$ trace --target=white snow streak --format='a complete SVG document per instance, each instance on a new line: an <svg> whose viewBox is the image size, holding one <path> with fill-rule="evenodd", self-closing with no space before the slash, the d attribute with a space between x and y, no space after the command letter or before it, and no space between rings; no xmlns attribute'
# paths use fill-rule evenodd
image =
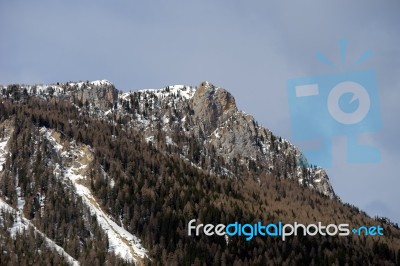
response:
<svg viewBox="0 0 400 266"><path fill-rule="evenodd" d="M52 240L50 239L43 233L38 229L27 219L21 216L23 215L19 216L18 216L18 212L12 207L1 199L0 200L0 209L4 211L5 212L14 214L17 218L18 220L18 217L20 218L18 222L18 224L14 222L14 226L10 229L12 237L15 237L15 233L22 233L30 227L31 228L42 237L46 243L47 247L54 250L61 256L63 256L70 265L79 265L79 262L67 253L63 248L58 245Z"/></svg>
<svg viewBox="0 0 400 266"><path fill-rule="evenodd" d="M158 97L168 97L169 95L173 95L180 96L185 99L189 99L193 97L195 90L194 88L190 86L180 85L174 85L172 86L167 86L166 88L158 89L147 89L137 91L139 92L145 92L143 93L149 92L154 94ZM120 96L120 97L124 98L128 97L130 93L125 93Z"/></svg>
<svg viewBox="0 0 400 266"><path fill-rule="evenodd" d="M130 262L136 262L138 258L142 258L147 257L147 250L142 247L138 238L114 222L101 208L89 189L83 185L83 181L87 178L83 174L87 166L79 163L80 159L85 155L84 151L78 147L75 143L71 143L70 150L61 152L61 157L74 158L72 166L66 167L63 173L72 183L78 195L82 198L83 202L90 210L93 215L95 215L100 226L107 235L109 242L109 251L114 253L124 259ZM51 131L46 130L45 135L54 146L57 151L62 151L62 145L58 143L55 139L51 137Z"/></svg>
<svg viewBox="0 0 400 266"><path fill-rule="evenodd" d="M10 137L9 136L5 136L0 142L0 172L4 170L4 164L6 161L6 154L7 156L6 146Z"/></svg>
<svg viewBox="0 0 400 266"><path fill-rule="evenodd" d="M37 233L45 240L46 244L49 248L54 250L60 255L64 257L70 265L79 265L79 262L67 253L63 248L59 246L38 229L27 219L23 217L23 209L25 202L24 198L21 195L21 189L16 182L17 204L17 210L5 202L0 198L0 209L6 212L14 214L15 219L13 226L9 229L12 237L14 238L17 233L22 233L30 227ZM3 169L3 164L6 160L7 151L6 146L10 137L9 136L4 138L0 141L0 171L4 170ZM17 182L19 177L16 177Z"/></svg>

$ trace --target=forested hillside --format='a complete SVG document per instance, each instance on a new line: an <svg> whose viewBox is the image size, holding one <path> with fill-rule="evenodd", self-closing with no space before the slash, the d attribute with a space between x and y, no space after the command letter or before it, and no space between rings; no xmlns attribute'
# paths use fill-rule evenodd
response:
<svg viewBox="0 0 400 266"><path fill-rule="evenodd" d="M1 265L49 264L116 265L134 264L143 265L334 265L400 265L400 231L398 226L385 219L373 219L355 207L341 202L335 194L323 169L312 167L293 145L258 125L253 118L237 111L234 101L225 91L205 83L196 88L176 87L155 91L121 94L110 83L100 82L95 83L83 82L40 87L13 85L3 88L0 106L0 231ZM352 226L379 225L384 228L385 236L292 236L285 241L272 237L257 237L247 242L244 237L188 236L187 225L191 219L213 224L236 222L249 223L263 222L348 223Z"/></svg>

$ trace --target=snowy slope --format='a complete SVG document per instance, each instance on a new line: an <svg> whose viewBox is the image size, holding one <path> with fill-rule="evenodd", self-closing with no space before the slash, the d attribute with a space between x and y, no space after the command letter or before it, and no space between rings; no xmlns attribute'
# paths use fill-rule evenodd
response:
<svg viewBox="0 0 400 266"><path fill-rule="evenodd" d="M10 137L8 136L7 136L0 140L0 172L3 171L4 167L4 163L6 162L7 151L6 150L6 146Z"/></svg>
<svg viewBox="0 0 400 266"><path fill-rule="evenodd" d="M23 217L23 207L25 202L21 196L21 190L17 182L16 192L18 197L17 200L17 210L16 210L0 198L0 209L5 212L13 214L14 218L14 222L13 226L9 229L12 237L14 237L18 233L23 233L26 229L31 228L43 238L49 248L54 250L60 255L66 258L67 262L71 265L79 265L79 262L67 253L62 247L58 246L55 242L50 239L43 233L39 230L27 219ZM10 137L8 136L0 140L0 159L1 171L3 170L2 165L6 161L6 157L8 152L6 148L8 141Z"/></svg>
<svg viewBox="0 0 400 266"><path fill-rule="evenodd" d="M79 265L79 262L67 253L63 248L58 245L52 240L50 239L43 233L38 229L27 219L18 214L19 211L17 211L1 199L0 200L0 209L5 212L14 214L16 217L16 221L13 226L10 230L12 236L15 236L16 232L21 233L25 230L29 228L33 228L35 232L39 234L44 240L49 248L56 251L59 255L65 258L70 265Z"/></svg>
<svg viewBox="0 0 400 266"><path fill-rule="evenodd" d="M86 178L85 174L91 154L87 146L77 146L74 141L70 145L69 150L63 150L63 146L53 137L50 130L42 128L41 131L44 136L49 140L55 150L64 158L74 158L72 165L63 166L62 176L67 178L73 185L77 194L82 200L85 205L90 209L92 214L95 215L100 226L108 236L109 246L109 251L130 262L136 262L141 259L147 257L147 250L142 247L138 238L114 222L101 208L96 199L85 185Z"/></svg>
<svg viewBox="0 0 400 266"><path fill-rule="evenodd" d="M152 93L158 97L167 97L170 95L174 95L181 96L185 99L187 100L193 97L195 90L194 88L190 86L180 85L172 85L162 89L148 89L140 90L137 92L148 93Z"/></svg>

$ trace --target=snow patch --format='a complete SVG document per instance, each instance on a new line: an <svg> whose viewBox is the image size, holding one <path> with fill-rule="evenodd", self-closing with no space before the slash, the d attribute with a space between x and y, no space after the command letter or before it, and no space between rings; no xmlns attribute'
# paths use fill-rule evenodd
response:
<svg viewBox="0 0 400 266"><path fill-rule="evenodd" d="M16 211L15 209L5 202L0 198L0 209L6 212L14 214L16 218L16 221L10 231L11 236L14 238L16 233L22 233L29 228L33 228L35 232L39 234L44 240L49 248L56 251L60 256L64 257L69 264L74 266L79 265L79 262L66 252L63 248L58 245L52 240L50 239L43 233L32 224L29 220L18 214L19 210Z"/></svg>
<svg viewBox="0 0 400 266"><path fill-rule="evenodd" d="M45 136L50 142L57 152L61 152L63 148L63 146L57 142L57 140L52 136L52 132L48 130L44 127L42 127L41 129L40 127L40 132L45 135Z"/></svg>
<svg viewBox="0 0 400 266"><path fill-rule="evenodd" d="M97 80L89 82L85 81L75 82L69 82L68 85L72 87L72 86L76 86L80 89L84 84L96 86L110 85L114 85L109 81L104 79L102 80Z"/></svg>
<svg viewBox="0 0 400 266"><path fill-rule="evenodd" d="M165 138L166 144L176 146L178 145L174 142L173 141L171 137L170 136L166 136Z"/></svg>
<svg viewBox="0 0 400 266"><path fill-rule="evenodd" d="M112 251L119 256L124 259L130 262L136 262L138 257L142 258L147 257L147 251L141 246L140 241L137 237L133 235L115 223L101 208L94 197L89 189L83 185L73 181L77 194L82 198L84 203L89 207L92 215L96 215L97 220L100 226L106 233L108 237L109 243L109 251Z"/></svg>
<svg viewBox="0 0 400 266"><path fill-rule="evenodd" d="M97 86L108 85L112 85L112 83L110 81L106 80L96 80L89 83L92 85Z"/></svg>
<svg viewBox="0 0 400 266"><path fill-rule="evenodd" d="M10 138L10 136L5 136L7 137L3 137L0 142L0 171L1 173L4 169L4 165L6 161L7 156L7 152L6 147L8 142Z"/></svg>
<svg viewBox="0 0 400 266"><path fill-rule="evenodd" d="M151 93L155 94L158 98L161 97L166 97L171 95L180 96L185 99L191 99L195 93L195 89L194 88L190 86L180 85L171 85L173 86L168 86L164 88L160 89L148 89L140 90L137 92L147 93ZM124 93L124 97L128 97Z"/></svg>
<svg viewBox="0 0 400 266"><path fill-rule="evenodd" d="M154 136L148 136L150 137L146 137L145 139L147 143L149 142L153 142L154 140Z"/></svg>

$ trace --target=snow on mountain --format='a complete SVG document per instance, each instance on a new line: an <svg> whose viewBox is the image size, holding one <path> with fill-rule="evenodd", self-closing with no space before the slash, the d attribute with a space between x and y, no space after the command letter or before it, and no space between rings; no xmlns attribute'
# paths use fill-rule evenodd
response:
<svg viewBox="0 0 400 266"><path fill-rule="evenodd" d="M106 80L97 80L90 82L90 84L96 86L109 85L113 85L110 81Z"/></svg>
<svg viewBox="0 0 400 266"><path fill-rule="evenodd" d="M123 118L128 126L143 133L146 140L156 143L158 134L160 130L167 136L163 138L169 143L179 144L174 138L179 131L189 138L195 137L203 146L198 155L210 160L210 151L215 150L216 155L224 159L224 164L216 169L206 169L218 173L218 169L226 168L229 172L234 172L232 168L237 161L248 169L256 165L257 169L269 172L277 176L297 179L300 184L308 186L332 198L335 194L325 171L319 168L315 169L310 167L299 149L286 140L277 137L269 130L258 124L253 117L237 109L234 97L224 89L207 82L203 82L197 87L181 85L168 86L160 89L146 89L133 92L119 93L111 82L104 80L88 82L70 82L59 85L39 85L30 86L20 85L20 90L27 89L28 93L32 94L33 87L40 91L41 96L49 100L49 95L59 96L71 100L76 107L83 111L114 123L116 117ZM15 94L16 89L12 86L2 87L7 95ZM187 147L176 146L181 149L179 154L188 159Z"/></svg>
<svg viewBox="0 0 400 266"><path fill-rule="evenodd" d="M184 133L188 137L196 136L199 142L204 144L200 155L207 157L214 148L217 155L225 159L225 166L220 165L218 169L207 169L220 174L232 173L233 162L240 162L248 168L252 165L256 165L259 170L263 169L276 175L297 179L300 184L307 186L333 198L335 194L325 171L319 168L315 169L310 167L299 149L286 140L275 136L271 131L259 125L251 115L237 109L234 97L227 91L208 82L203 82L197 88L187 87L182 85L172 86L157 90L142 90L119 95L117 109L112 111L130 118L129 122L130 126L144 133L146 140L157 144L156 137L160 128L166 135L167 144L171 144L178 131ZM187 150L184 146L180 153L183 157L188 158Z"/></svg>
<svg viewBox="0 0 400 266"><path fill-rule="evenodd" d="M180 85L171 85L173 86L168 86L162 89L148 89L140 90L137 92L147 93L151 93L158 97L166 97L170 95L173 95L180 96L187 100L193 97L195 90L194 88L190 86Z"/></svg>
<svg viewBox="0 0 400 266"><path fill-rule="evenodd" d="M104 80L99 80L89 81L91 82L87 81L73 82L68 82L68 86L74 87L75 86L79 88L80 90L84 85L88 85L89 88L91 86L89 85L96 86L105 86L105 85L109 86L113 86L113 85L110 81L103 79Z"/></svg>
<svg viewBox="0 0 400 266"><path fill-rule="evenodd" d="M0 141L0 172L4 170L4 164L6 161L7 152L6 147L9 140L10 136L4 136Z"/></svg>
<svg viewBox="0 0 400 266"><path fill-rule="evenodd" d="M9 230L12 237L22 233L29 228L33 228L35 232L39 234L44 240L49 248L55 251L60 255L64 257L70 265L79 265L79 262L71 256L61 247L43 233L38 229L27 219L23 215L23 208L25 201L21 194L21 189L18 185L18 179L16 176L17 209L15 209L0 198L0 209L4 212L12 214L14 218L14 223ZM9 135L4 137L0 141L0 164L3 165L6 159L8 152L6 147L10 137ZM2 165L0 172L4 169ZM0 219L4 219L1 216Z"/></svg>
<svg viewBox="0 0 400 266"><path fill-rule="evenodd" d="M16 220L12 228L9 229L12 237L15 237L15 234L20 234L29 228L33 228L35 232L39 234L44 240L49 248L57 252L61 256L65 258L69 264L74 266L79 265L79 262L70 255L61 247L39 230L27 219L25 218L16 210L0 198L0 209L4 212L13 214Z"/></svg>
<svg viewBox="0 0 400 266"><path fill-rule="evenodd" d="M87 183L86 174L87 169L92 157L92 155L89 147L76 145L75 141L70 144L68 149L64 149L63 145L56 140L52 135L52 131L45 128L41 128L41 132L49 141L54 149L65 162L69 158L73 158L73 160L70 164L61 166L57 165L55 172L59 173L60 177L68 179L75 189L77 195L81 198L83 202L90 210L93 216L95 215L100 226L107 235L109 243L109 252L113 252L118 256L129 262L134 263L141 259L147 257L147 250L142 247L141 242L136 236L130 233L111 219L109 215L104 212L90 190L85 184Z"/></svg>

